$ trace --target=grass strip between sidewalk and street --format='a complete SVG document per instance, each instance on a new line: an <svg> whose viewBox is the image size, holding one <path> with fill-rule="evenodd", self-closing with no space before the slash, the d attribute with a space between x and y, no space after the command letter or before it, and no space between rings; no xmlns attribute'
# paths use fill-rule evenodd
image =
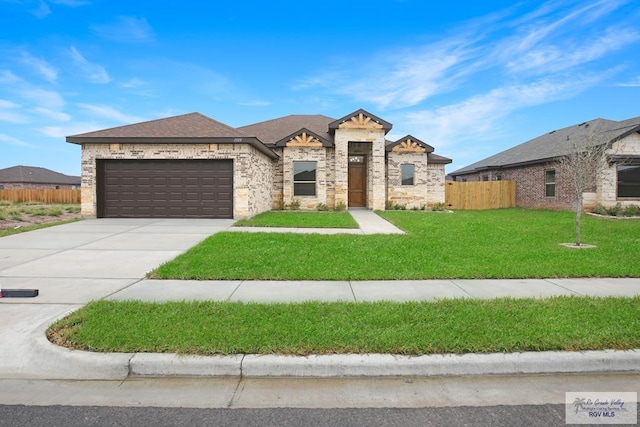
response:
<svg viewBox="0 0 640 427"><path fill-rule="evenodd" d="M348 212L317 212L303 211L299 212L281 211L269 211L257 215L249 219L239 220L233 225L247 227L279 227L302 228L359 228L358 224Z"/></svg>
<svg viewBox="0 0 640 427"><path fill-rule="evenodd" d="M248 354L286 354L383 353L413 355L448 353L475 353L541 351L572 351L640 348L640 297L627 298L613 297L555 297L546 299L514 299L506 298L489 300L454 299L431 302L416 302L334 303L314 302L279 304L240 303L206 301L196 302L146 303L138 301L96 301L56 322L47 332L51 342L71 348L101 352L152 352L209 355Z"/></svg>
<svg viewBox="0 0 640 427"><path fill-rule="evenodd" d="M380 215L405 231L407 235L335 235L280 233L244 233L222 232L211 236L175 259L164 264L149 274L150 278L163 279L238 280L355 280L476 279L573 277L640 277L640 220L615 220L584 216L582 222L582 242L598 246L592 249L570 249L559 244L573 241L575 228L573 212L517 209L502 209L485 211L457 211L451 214L445 213L405 211L383 211ZM289 212L281 212L274 216L287 217Z"/></svg>

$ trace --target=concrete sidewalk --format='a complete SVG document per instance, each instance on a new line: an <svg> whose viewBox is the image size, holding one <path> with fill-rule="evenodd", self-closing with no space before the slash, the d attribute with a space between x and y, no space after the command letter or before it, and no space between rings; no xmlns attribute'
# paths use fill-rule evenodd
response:
<svg viewBox="0 0 640 427"><path fill-rule="evenodd" d="M545 298L555 296L619 296L628 297L640 295L640 279L626 278L590 278L586 279L521 279L499 280L418 280L372 281L250 281L142 280L108 297L112 300L139 300L151 302L185 301L196 300L235 301L270 303L312 301L335 301L358 302L383 301L432 301L441 299L462 298L488 299L505 297L524 298Z"/></svg>
<svg viewBox="0 0 640 427"><path fill-rule="evenodd" d="M179 356L171 354L95 353L70 350L53 345L46 339L45 332L50 323L92 300L105 298L117 300L134 299L153 301L208 299L232 301L282 302L312 300L334 301L429 300L444 298L544 297L554 295L640 295L640 279L575 279L509 280L343 281L333 282L311 281L156 281L143 279L147 272L176 256L216 232L230 230L233 220L100 219L83 221L0 238L0 288L36 288L41 291L39 297L28 299L0 298L0 379L121 379L133 376L308 376L312 377L474 375L482 374L627 371L640 371L640 351L560 352L540 352L509 354L436 355L413 357L390 355L346 355L301 357L269 355L239 355L220 357ZM364 233L382 232L380 227L386 228L371 211L362 211L364 219L358 218Z"/></svg>

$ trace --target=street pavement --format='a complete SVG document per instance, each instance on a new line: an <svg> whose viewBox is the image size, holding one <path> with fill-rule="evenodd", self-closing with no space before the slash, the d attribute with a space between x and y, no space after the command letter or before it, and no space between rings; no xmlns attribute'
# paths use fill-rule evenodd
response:
<svg viewBox="0 0 640 427"><path fill-rule="evenodd" d="M640 295L640 279L452 280L378 281L161 281L144 279L146 273L188 249L210 235L231 229L233 220L181 219L92 219L0 238L0 289L39 288L39 296L34 298L0 298L0 379L79 379L88 380L121 379L133 377L318 377L323 378L508 374L517 373L640 372L640 351L542 352L499 354L432 355L416 357L374 354L356 355L323 355L303 357L270 355L239 355L220 357L180 356L172 354L96 353L70 350L53 345L45 337L46 328L54 321L96 299L160 301L208 299L226 301L282 302L312 300L334 301L431 300L446 298L544 297L555 295ZM352 213L360 225L359 234L403 232L370 211L360 210ZM324 230L296 229L296 232L328 232ZM263 231L259 229L241 229L236 232Z"/></svg>

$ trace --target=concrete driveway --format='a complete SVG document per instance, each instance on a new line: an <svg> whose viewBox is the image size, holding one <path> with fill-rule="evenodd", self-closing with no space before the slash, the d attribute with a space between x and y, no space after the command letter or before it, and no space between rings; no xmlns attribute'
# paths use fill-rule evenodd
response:
<svg viewBox="0 0 640 427"><path fill-rule="evenodd" d="M47 368L34 349L33 334L41 330L54 320L92 300L107 297L141 280L146 273L188 249L210 235L226 230L233 224L232 220L186 219L92 219L0 238L0 287L4 289L17 288L39 288L39 296L35 298L0 298L0 376L4 378L37 376L37 372Z"/></svg>

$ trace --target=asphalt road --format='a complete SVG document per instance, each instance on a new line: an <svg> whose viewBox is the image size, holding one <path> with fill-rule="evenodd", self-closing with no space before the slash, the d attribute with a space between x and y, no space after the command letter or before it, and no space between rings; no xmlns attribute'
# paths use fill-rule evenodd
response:
<svg viewBox="0 0 640 427"><path fill-rule="evenodd" d="M45 407L23 406L0 406L0 426L60 427L113 426L231 426L255 427L276 426L280 427L293 426L341 427L356 426L493 426L504 427L565 426L564 405L557 404L510 406L468 407L405 409L382 408L372 409L205 409L169 408L91 407L49 406Z"/></svg>

